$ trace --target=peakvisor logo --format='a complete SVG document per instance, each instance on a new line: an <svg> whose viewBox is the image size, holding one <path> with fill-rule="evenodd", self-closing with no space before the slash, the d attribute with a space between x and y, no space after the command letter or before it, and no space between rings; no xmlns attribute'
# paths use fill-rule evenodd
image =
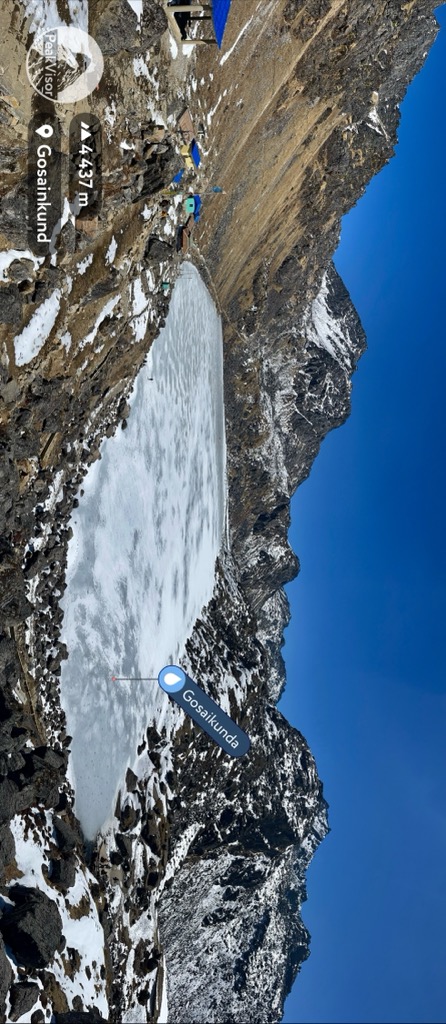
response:
<svg viewBox="0 0 446 1024"><path fill-rule="evenodd" d="M84 99L93 92L99 83L102 76L104 65L101 51L95 40L85 30L72 26L58 26L53 28L47 28L37 33L27 55L26 68L29 81L33 89L45 99L57 104L69 105Z"/></svg>

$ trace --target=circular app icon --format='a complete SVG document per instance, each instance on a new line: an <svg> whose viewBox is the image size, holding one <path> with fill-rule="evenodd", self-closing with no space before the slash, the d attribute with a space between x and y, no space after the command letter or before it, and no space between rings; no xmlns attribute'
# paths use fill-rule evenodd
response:
<svg viewBox="0 0 446 1024"><path fill-rule="evenodd" d="M33 89L44 98L58 104L72 104L84 99L96 88L102 76L104 65L101 51L95 40L86 32L78 27L61 25L53 28L47 28L36 33L27 55L26 66L29 81Z"/></svg>
<svg viewBox="0 0 446 1024"><path fill-rule="evenodd" d="M186 675L182 669L174 665L168 665L161 670L158 676L158 681L161 688L168 693L178 692L186 685Z"/></svg>

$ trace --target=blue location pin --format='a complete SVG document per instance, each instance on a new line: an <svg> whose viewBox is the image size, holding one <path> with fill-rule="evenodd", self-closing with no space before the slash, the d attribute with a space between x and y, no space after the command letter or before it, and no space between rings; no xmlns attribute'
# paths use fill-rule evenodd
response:
<svg viewBox="0 0 446 1024"><path fill-rule="evenodd" d="M234 757L240 757L247 753L250 747L250 740L246 733L200 688L181 668L175 665L170 665L163 668L159 673L158 680L160 686L224 751Z"/></svg>

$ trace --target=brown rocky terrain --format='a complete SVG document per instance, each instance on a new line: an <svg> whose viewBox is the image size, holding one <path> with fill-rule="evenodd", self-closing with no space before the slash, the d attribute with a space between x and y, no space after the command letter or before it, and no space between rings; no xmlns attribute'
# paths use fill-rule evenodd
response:
<svg viewBox="0 0 446 1024"><path fill-rule="evenodd" d="M198 119L215 110L207 129L207 176L225 189L227 196L210 198L198 243L224 313L227 360L227 403L237 421L242 414L245 383L236 369L246 355L273 337L274 347L293 344L297 361L302 357L303 333L299 328L305 308L316 295L339 239L340 219L360 197L370 179L394 153L400 104L410 79L417 73L437 32L430 2L368 4L338 0L279 0L261 5L254 0L233 2L225 40L225 50L234 45L244 26L249 25L224 65L208 48L199 51L196 76L205 85L193 94L191 104ZM250 476L245 437L240 461L231 447L234 539L244 540L253 523L247 524L248 493L259 496L259 511L265 500ZM249 394L262 389L263 358L250 367ZM262 404L256 401L251 421L253 438L262 436ZM236 508L243 508L243 527L239 531ZM297 380L297 366L290 370Z"/></svg>
<svg viewBox="0 0 446 1024"><path fill-rule="evenodd" d="M1 663L0 860L3 872L0 953L0 1000L14 1019L33 1008L33 1024L54 1012L56 1020L97 1019L100 998L109 998L109 1020L121 1020L131 1006L149 1022L159 1017L166 961L171 1021L270 1021L279 1019L283 1001L309 945L300 917L307 863L326 830L325 805L311 752L273 707L284 682L279 646L289 610L281 586L296 573L298 563L287 542L290 496L309 472L323 436L348 416L351 375L365 343L358 318L330 261L338 240L340 220L394 150L401 97L435 37L436 27L429 0L367 3L357 0L233 0L223 48L201 47L193 58L172 65L164 15L156 0L145 2L141 32L126 0L91 0L88 25L105 55L105 77L87 105L105 125L104 200L99 219L82 232L69 216L58 232L53 260L33 261L24 230L27 198L27 125L37 103L23 71L30 23L19 4L6 0L1 12L0 67L0 250L17 250L0 283L0 551ZM67 654L58 640L70 512L87 465L99 456L100 439L126 423L128 391L168 310L160 280L174 281L179 264L159 209L159 191L171 180L181 140L173 126L186 101L205 130L202 187L218 183L226 194L209 196L191 253L217 301L223 317L231 544L222 554L214 596L187 645L191 674L205 671L216 700L224 673L242 681L243 705L237 709L255 741L255 753L246 765L216 765L186 723L174 740L168 784L162 775L167 737L150 730L140 743L148 758L145 778L123 781L115 836L86 851L72 809L72 793L66 777L68 743L57 690L61 661ZM64 937L65 921L77 918L102 922L104 961L87 964L92 988L83 990L86 966ZM54 325L32 359L21 363L14 341L57 291L58 303ZM14 851L22 830L41 850L42 882L35 888L21 878ZM327 317L341 326L345 343L335 357L316 339L313 301L323 295ZM61 165L66 175L68 124L75 107L62 111ZM210 994L200 983L215 948L216 989ZM148 62L151 78L132 69L135 55ZM224 936L234 955L216 948ZM199 898L190 906L192 880ZM156 131L161 114L168 128ZM115 259L106 258L114 238Z"/></svg>

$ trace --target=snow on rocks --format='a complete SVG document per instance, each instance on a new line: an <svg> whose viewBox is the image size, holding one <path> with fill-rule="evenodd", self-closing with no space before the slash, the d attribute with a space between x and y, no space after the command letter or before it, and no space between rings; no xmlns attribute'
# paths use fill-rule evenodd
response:
<svg viewBox="0 0 446 1024"><path fill-rule="evenodd" d="M90 253L82 260L77 264L77 270L80 275L83 275L91 264L93 263L93 257L94 259L93 253Z"/></svg>
<svg viewBox="0 0 446 1024"><path fill-rule="evenodd" d="M131 8L136 15L138 20L137 23L137 27L138 31L141 31L141 22L143 11L143 0L127 0Z"/></svg>
<svg viewBox="0 0 446 1024"><path fill-rule="evenodd" d="M55 244L59 234L69 220L74 227L75 221L74 205L73 210L66 196L64 198L64 202L61 216L55 226L52 233L50 246L51 258L51 266L57 266L57 254L55 250Z"/></svg>
<svg viewBox="0 0 446 1024"><path fill-rule="evenodd" d="M67 353L71 347L72 339L71 335L69 331L66 331L60 338L61 343L65 349Z"/></svg>
<svg viewBox="0 0 446 1024"><path fill-rule="evenodd" d="M232 54L237 46L240 40L243 36L249 27L253 20L254 16L253 14L248 21L243 27L239 33L234 43L229 50L225 52L225 53L220 60L220 65L223 66Z"/></svg>
<svg viewBox="0 0 446 1024"><path fill-rule="evenodd" d="M53 328L59 312L62 289L56 288L52 294L41 303L22 332L14 338L15 361L17 366L23 366L35 358L41 350Z"/></svg>
<svg viewBox="0 0 446 1024"><path fill-rule="evenodd" d="M23 13L27 18L32 18L27 32L32 33L59 25L72 25L88 32L88 0L68 0L69 21L61 17L58 7L57 0L20 0Z"/></svg>
<svg viewBox="0 0 446 1024"><path fill-rule="evenodd" d="M169 31L169 42L170 52L173 59L176 59L178 56L178 46L176 41L172 34Z"/></svg>
<svg viewBox="0 0 446 1024"><path fill-rule="evenodd" d="M140 56L133 58L133 70L136 77L144 77L154 85L157 97L159 93L159 83L156 79L155 76L150 74L149 69L144 59Z"/></svg>
<svg viewBox="0 0 446 1024"><path fill-rule="evenodd" d="M144 338L151 312L148 298L143 290L141 278L136 278L132 283L129 290L132 303L132 317L130 321L130 327L134 336L135 342L139 342Z"/></svg>
<svg viewBox="0 0 446 1024"><path fill-rule="evenodd" d="M106 125L105 130L109 144L112 141L113 135L112 129L114 128L116 121L117 113L117 109L115 101L113 99L109 102L111 103L105 107L103 117Z"/></svg>
<svg viewBox="0 0 446 1024"><path fill-rule="evenodd" d="M119 295L111 298L107 301L98 315L92 329L79 344L79 349L82 349L94 342L99 328L105 319L111 315L117 304L119 301L120 297Z"/></svg>
<svg viewBox="0 0 446 1024"><path fill-rule="evenodd" d="M329 302L329 286L327 272L323 277L319 293L312 303L305 320L305 332L307 339L318 347L323 348L350 374L352 370L354 361L350 336L347 323L334 316L330 309Z"/></svg>
<svg viewBox="0 0 446 1024"><path fill-rule="evenodd" d="M80 997L84 1006L94 1006L104 1018L108 1018L105 977L104 934L91 893L91 885L95 881L88 869L83 866L75 852L70 853L74 868L74 882L65 892L51 881L56 863L60 863L60 855L57 849L57 833L54 829L54 820L52 812L34 810L14 817L11 822L11 829L15 843L15 858L19 884L41 892L53 903L61 919L62 933L66 941L63 951L55 953L46 970L52 974L58 987L64 994L71 1009L76 996ZM43 814L46 821L42 825Z"/></svg>
<svg viewBox="0 0 446 1024"><path fill-rule="evenodd" d="M43 263L44 257L37 257L29 250L23 250L11 249L6 251L0 252L0 280L5 282L8 278L8 272L10 267L13 262L17 261L32 262L34 271Z"/></svg>
<svg viewBox="0 0 446 1024"><path fill-rule="evenodd" d="M386 138L387 141L390 142L389 136L381 118L380 117L377 110L376 105L373 105L371 109L368 114L366 124L367 122L368 126L378 134Z"/></svg>
<svg viewBox="0 0 446 1024"><path fill-rule="evenodd" d="M115 237L113 235L108 248L105 255L105 260L107 264L111 265L114 261L117 250L117 243Z"/></svg>

